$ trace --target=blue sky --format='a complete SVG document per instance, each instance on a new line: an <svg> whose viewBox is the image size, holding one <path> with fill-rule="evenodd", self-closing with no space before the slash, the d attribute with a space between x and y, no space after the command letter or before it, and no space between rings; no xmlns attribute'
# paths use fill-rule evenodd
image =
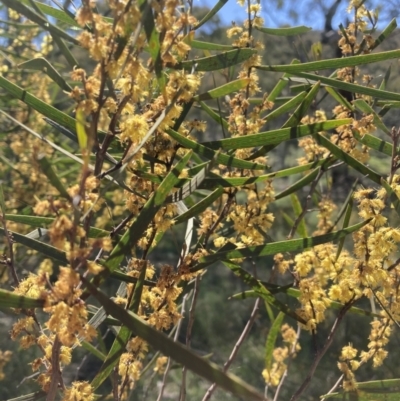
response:
<svg viewBox="0 0 400 401"><path fill-rule="evenodd" d="M309 5L313 2L302 0L285 0L285 9L279 10L275 7L269 6L268 12L264 6L261 15L265 21L265 26L272 27L278 27L285 24L294 25L305 25L317 30L323 29L324 20L321 13L321 9L317 6L313 7ZM243 8L237 4L237 0L229 0L219 12L218 14L224 24L230 25L232 20L239 24L244 18ZM345 10L349 1L343 1L339 8L333 21L333 26L338 27L341 22L345 24L345 20L348 15ZM217 3L217 0L194 0L193 4L199 6L207 6L211 8ZM304 16L295 23L288 18L289 14L295 9ZM270 4L274 2L267 0L261 0L261 4ZM326 3L332 3L330 1Z"/></svg>

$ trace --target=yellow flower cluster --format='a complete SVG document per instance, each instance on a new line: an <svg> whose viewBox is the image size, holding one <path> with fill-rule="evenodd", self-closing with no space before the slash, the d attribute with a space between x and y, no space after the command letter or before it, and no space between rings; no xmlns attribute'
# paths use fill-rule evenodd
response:
<svg viewBox="0 0 400 401"><path fill-rule="evenodd" d="M362 351L360 357L361 362L363 363L372 358L374 368L382 365L384 359L388 356L388 352L383 348L388 344L391 333L392 332L391 327L393 325L393 321L387 318L382 319L371 322L371 332L368 338L370 341L368 344L368 351Z"/></svg>
<svg viewBox="0 0 400 401"><path fill-rule="evenodd" d="M182 274L169 265L163 266L156 286L152 287L144 287L142 293L141 302L137 313L151 325L160 330L168 330L172 325L177 323L181 316L177 309L176 300L182 290L176 286L182 279ZM121 377L121 382L120 391L122 394L127 383L129 388L133 388L136 382L140 377L142 366L142 361L146 357L148 350L148 344L139 337L134 337L127 344L127 351L120 357L118 368L118 373ZM154 266L151 265L149 261L133 258L129 261L128 270L128 274L133 277L138 277L142 269L146 269L146 279L152 279L155 273ZM135 287L130 284L127 289L127 295L129 299ZM163 367L165 360L161 358L158 365L158 371L162 372Z"/></svg>
<svg viewBox="0 0 400 401"><path fill-rule="evenodd" d="M318 205L318 212L317 216L318 220L317 227L317 231L314 232L314 235L321 235L326 233L330 231L333 227L333 223L331 219L333 213L337 208L336 204L334 203L332 199L327 196L323 196Z"/></svg>
<svg viewBox="0 0 400 401"><path fill-rule="evenodd" d="M355 359L357 355L358 351L350 344L342 348L341 354L339 358L338 367L340 371L344 374L343 389L346 391L355 391L357 388L357 386L354 373L353 372L359 368L360 363Z"/></svg>
<svg viewBox="0 0 400 401"><path fill-rule="evenodd" d="M4 371L3 371L6 364L10 361L12 356L12 352L8 350L9 351L0 351L0 381L5 379Z"/></svg>
<svg viewBox="0 0 400 401"><path fill-rule="evenodd" d="M64 395L62 401L94 401L95 397L93 390L88 382L81 382L77 381L73 382L71 387L65 390Z"/></svg>
<svg viewBox="0 0 400 401"><path fill-rule="evenodd" d="M279 383L283 375L287 369L287 365L286 360L295 358L297 354L301 348L298 343L298 339L295 330L287 324L283 324L281 328L281 334L284 345L283 347L278 347L274 349L272 356L274 362L272 364L270 368L264 369L262 373L263 377L267 384L274 387L278 386Z"/></svg>
<svg viewBox="0 0 400 401"><path fill-rule="evenodd" d="M397 289L399 269L397 256L400 239L400 229L388 226L387 218L383 215L387 196L385 190L361 189L355 192L354 197L358 204L359 214L362 219L368 221L366 225L353 234L353 255L345 249L338 254L336 245L330 244L319 245L295 255L293 267L291 260L285 260L282 255L275 255L275 265L282 274L290 269L297 279L300 292L299 300L301 307L295 312L307 322L304 328L314 331L319 323L325 319L325 312L333 300L344 304L351 303L362 297L373 298L382 306L381 312L382 318L372 322L367 351L359 352L350 345L343 348L338 367L344 375L344 390L356 390L356 380L353 372L362 364L371 360L375 367L380 366L388 353L385 347L388 343L394 319L398 319L400 315L400 298ZM397 178L391 183L393 190L398 187ZM327 218L321 213L318 220L323 221ZM327 211L331 212L328 200Z"/></svg>
<svg viewBox="0 0 400 401"><path fill-rule="evenodd" d="M327 149L319 145L312 137L306 137L299 140L299 145L304 151L305 155L297 160L300 166L311 162L319 160L327 155ZM318 122L326 121L327 119L325 113L321 110L317 110L314 116L306 116L302 118L301 123L304 124L312 124Z"/></svg>

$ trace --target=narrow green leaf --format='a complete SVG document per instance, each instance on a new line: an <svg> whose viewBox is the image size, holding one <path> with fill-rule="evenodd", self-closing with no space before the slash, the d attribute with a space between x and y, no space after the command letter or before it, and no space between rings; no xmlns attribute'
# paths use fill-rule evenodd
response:
<svg viewBox="0 0 400 401"><path fill-rule="evenodd" d="M281 128L288 128L296 126L301 123L301 119L305 116L316 97L320 88L320 83L318 82L312 87L307 94L305 98L295 111L286 122Z"/></svg>
<svg viewBox="0 0 400 401"><path fill-rule="evenodd" d="M299 180L283 191L275 196L275 200L278 200L296 192L300 189L314 181L318 174L319 174L320 168L317 168L310 173L303 177Z"/></svg>
<svg viewBox="0 0 400 401"><path fill-rule="evenodd" d="M83 160L59 146L45 138L40 135L19 121L15 119L0 109L0 113L1 113L14 122L22 127L30 133L49 145L69 158L79 163L80 164L84 164ZM129 192L133 192L132 189L125 185L124 182L119 182L115 180L112 176L106 174L105 178L113 183L118 186ZM88 164L88 168L94 172L94 166Z"/></svg>
<svg viewBox="0 0 400 401"><path fill-rule="evenodd" d="M24 215L20 215L6 214L6 219L11 221L28 225L34 227L42 228L48 226L54 222L55 218L49 217L36 216ZM89 238L100 238L108 236L110 234L108 231L94 227L89 227Z"/></svg>
<svg viewBox="0 0 400 401"><path fill-rule="evenodd" d="M93 345L86 341L82 341L81 343L83 348L102 361L104 361L106 357L102 352L93 346Z"/></svg>
<svg viewBox="0 0 400 401"><path fill-rule="evenodd" d="M46 397L47 393L43 391L37 391L37 392L24 395L14 398L6 400L8 401L36 401L42 399Z"/></svg>
<svg viewBox="0 0 400 401"><path fill-rule="evenodd" d="M265 367L268 371L271 369L272 365L273 356L273 352L275 348L275 344L280 331L285 314L283 312L279 312L272 325L269 331L266 342L265 351Z"/></svg>
<svg viewBox="0 0 400 401"><path fill-rule="evenodd" d="M3 4L17 12L33 22L37 23L41 28L54 34L61 38L66 40L74 44L79 44L79 41L48 21L28 7L18 1L12 0L2 0Z"/></svg>
<svg viewBox="0 0 400 401"><path fill-rule="evenodd" d="M213 192L203 199L197 203L187 211L174 219L176 225L177 224L185 222L190 218L197 216L202 212L215 201L220 198L224 191L222 187L219 187L213 191Z"/></svg>
<svg viewBox="0 0 400 401"><path fill-rule="evenodd" d="M87 150L88 146L88 133L87 135L85 116L83 109L81 107L77 107L76 112L76 130L79 147L82 153L82 154Z"/></svg>
<svg viewBox="0 0 400 401"><path fill-rule="evenodd" d="M28 236L13 232L9 231L12 237L16 242L28 247L29 248L39 252L43 254L47 257L55 260L60 262L64 264L68 263L66 258L65 253L50 245L34 239L28 237ZM0 233L4 234L5 233L4 229L0 227Z"/></svg>
<svg viewBox="0 0 400 401"><path fill-rule="evenodd" d="M286 128L269 131L256 134L239 137L223 139L210 142L204 142L200 145L213 149L220 149L227 150L247 148L269 145L276 145L291 139L297 139L323 131L333 129L352 122L352 119L346 118L348 119L333 120L329 120L312 124L302 125Z"/></svg>
<svg viewBox="0 0 400 401"><path fill-rule="evenodd" d="M275 319L274 315L273 310L267 301L264 300L264 304L267 312L268 317L271 322L275 320Z"/></svg>
<svg viewBox="0 0 400 401"><path fill-rule="evenodd" d="M218 156L219 152L217 152L214 158L208 163L192 178L186 183L177 191L170 195L166 198L165 203L175 203L179 201L183 200L189 196L195 191L197 190L215 164L215 162Z"/></svg>
<svg viewBox="0 0 400 401"><path fill-rule="evenodd" d="M346 212L343 223L342 229L346 229L349 225L353 207L353 200L350 196L349 201L346 210ZM337 250L336 257L337 261L342 251L344 245L345 237L344 237L339 240Z"/></svg>
<svg viewBox="0 0 400 401"><path fill-rule="evenodd" d="M152 59L160 91L163 92L165 88L166 84L166 78L163 72L163 65L161 57L161 51L160 34L157 30L155 26L153 11L150 5L147 1L141 1L142 21L146 35L148 44L147 50L148 50Z"/></svg>
<svg viewBox="0 0 400 401"><path fill-rule="evenodd" d="M275 287L268 283L261 283L267 287L272 294L283 293L291 297L295 298L299 298L301 294L300 290L294 288L290 286L282 286L284 287L275 286ZM239 300L258 297L260 296L257 292L253 290L241 292L231 296L231 299ZM380 317L379 313L375 313L356 307L352 307L349 309L349 313L350 313L362 316L373 317ZM345 305L335 301L330 301L329 308L339 310L343 308Z"/></svg>
<svg viewBox="0 0 400 401"><path fill-rule="evenodd" d="M78 143L78 140L76 132L76 127L75 125L74 131L72 131L59 124L52 120L44 116L43 120L52 127L58 132L61 133L75 143Z"/></svg>
<svg viewBox="0 0 400 401"><path fill-rule="evenodd" d="M194 28L194 30L196 30L200 28L202 26L214 16L228 1L229 0L219 0L214 6L198 23Z"/></svg>
<svg viewBox="0 0 400 401"><path fill-rule="evenodd" d="M359 388L364 389L378 389L387 388L395 386L400 386L400 379L398 378L393 378L395 379L378 380L363 382L358 382L357 384Z"/></svg>
<svg viewBox="0 0 400 401"><path fill-rule="evenodd" d="M78 136L76 130L76 121L77 120L73 119L75 125L72 130L71 130L56 122L49 118L45 117L42 119L48 124L54 128L65 136L73 141L73 142L78 144ZM107 152L105 154L105 159L114 165L118 162ZM121 145L117 142L113 142L114 153L115 152L123 151ZM104 131L98 130L97 133L100 140L104 139L105 133Z"/></svg>
<svg viewBox="0 0 400 401"><path fill-rule="evenodd" d="M71 92L72 90L71 86L70 86L53 66L49 62L49 61L42 57L38 58L32 59L22 63L18 64L18 68L30 70L42 71L47 75L63 90L67 92Z"/></svg>
<svg viewBox="0 0 400 401"><path fill-rule="evenodd" d="M139 274L138 280L134 288L131 304L129 305L128 306L129 310L137 314L139 310L142 294L145 283L146 270L147 264L146 266L142 268ZM131 332L128 328L129 336L126 337L126 341L128 340L131 334Z"/></svg>
<svg viewBox="0 0 400 401"><path fill-rule="evenodd" d="M350 190L338 213L337 214L334 222L329 231L331 231L336 227L338 223L345 214L346 213L349 202L352 200L354 191L357 187L359 180L360 179L356 178L352 185Z"/></svg>
<svg viewBox="0 0 400 401"><path fill-rule="evenodd" d="M286 212L282 212L282 215L284 219L288 225L289 227L293 227L294 223L294 221Z"/></svg>
<svg viewBox="0 0 400 401"><path fill-rule="evenodd" d="M351 111L354 111L354 107L351 103L332 87L326 86L325 89L336 101L344 107Z"/></svg>
<svg viewBox="0 0 400 401"><path fill-rule="evenodd" d="M68 13L62 10L55 8L44 3L37 1L33 1L41 12L62 22L72 27L75 27L80 29L80 27L71 14ZM29 0L18 0L22 3L28 6L30 5L30 4Z"/></svg>
<svg viewBox="0 0 400 401"><path fill-rule="evenodd" d="M296 218L301 215L301 214L303 210L302 206L298 197L295 193L290 194L291 198L292 205ZM308 237L307 233L307 229L304 218L302 219L299 224L297 228L297 231L300 236L300 237L304 238Z"/></svg>
<svg viewBox="0 0 400 401"><path fill-rule="evenodd" d="M42 154L37 157L37 160L40 166L42 172L47 178L52 186L55 187L62 197L63 197L68 200L72 199L71 198L63 184L53 169L52 165L50 163L45 155L46 154Z"/></svg>
<svg viewBox="0 0 400 401"><path fill-rule="evenodd" d="M205 42L201 41L193 40L190 43L191 47L195 49L214 51L212 50L219 51L227 51L232 50L232 46L230 45L224 45L216 43Z"/></svg>
<svg viewBox="0 0 400 401"><path fill-rule="evenodd" d="M117 269L110 273L110 277L117 279L122 282L127 283L137 283L138 279L137 277L134 277L124 273ZM144 281L144 285L151 287L155 287L157 283L155 281L145 280Z"/></svg>
<svg viewBox="0 0 400 401"><path fill-rule="evenodd" d="M283 313L301 323L306 324L306 321L299 316L286 305L279 301L274 296L262 283L249 273L236 264L230 262L224 261L223 263L236 275L246 284L252 287L253 291L270 304L275 307Z"/></svg>
<svg viewBox="0 0 400 401"><path fill-rule="evenodd" d="M354 158L334 144L328 139L322 135L317 133L315 136L317 142L321 145L328 149L336 158L345 162L346 164L362 174L366 176L374 182L380 185L382 177L377 173Z"/></svg>
<svg viewBox="0 0 400 401"><path fill-rule="evenodd" d="M33 227L37 227L42 228L51 224L54 222L55 218L50 217L34 216L26 215L22 215L6 214L6 218L11 221L28 225Z"/></svg>
<svg viewBox="0 0 400 401"><path fill-rule="evenodd" d="M353 129L352 132L354 137L361 143L369 147L370 148L389 156L392 156L392 144L374 136L370 134L365 134L361 135L357 130Z"/></svg>
<svg viewBox="0 0 400 401"><path fill-rule="evenodd" d="M380 380L365 382L356 382L357 389L357 393L343 391L327 394L323 396L324 399L346 401L351 401L355 400L360 401L397 401L400 396L400 379L394 379Z"/></svg>
<svg viewBox="0 0 400 401"><path fill-rule="evenodd" d="M57 35L51 34L52 37L54 41L57 45L60 51L65 58L68 63L70 68L74 70L74 67L78 67L79 65L78 61L76 59L69 48L65 43L63 39L59 38Z"/></svg>
<svg viewBox="0 0 400 401"><path fill-rule="evenodd" d="M389 100L400 101L400 94L393 92L386 91L371 88L356 84L349 83L337 80L338 79L329 78L319 75L299 72L292 74L299 78L290 77L289 80L297 82L305 82L309 84L315 83L319 81L324 85L330 86L339 89L353 93L357 93L366 95L374 98L385 99Z"/></svg>
<svg viewBox="0 0 400 401"><path fill-rule="evenodd" d="M230 67L241 63L249 59L253 55L257 54L257 50L247 49L235 49L217 55L185 61L174 65L168 65L169 68L176 69L183 69L191 71L194 67L196 71L214 71Z"/></svg>
<svg viewBox="0 0 400 401"><path fill-rule="evenodd" d="M202 269L218 261L225 261L233 259L251 257L259 257L281 253L303 250L318 245L338 240L347 235L358 230L369 223L370 219L341 230L318 236L299 239L295 239L270 243L263 245L247 247L221 252L221 251L207 256L201 257L198 264L194 265L191 269L192 272Z"/></svg>
<svg viewBox="0 0 400 401"><path fill-rule="evenodd" d="M356 99L353 103L354 106L365 114L372 114L374 119L374 124L386 134L390 136L391 132L389 128L388 129L379 116L373 109L373 108L362 99Z"/></svg>
<svg viewBox="0 0 400 401"><path fill-rule="evenodd" d="M202 144L195 142L187 138L173 130L169 128L166 132L175 140L184 147L195 151L195 153L211 160L215 157L217 162L227 166L240 168L249 169L265 170L266 166L259 164L239 159L220 153L217 156L217 152L207 147Z"/></svg>
<svg viewBox="0 0 400 401"><path fill-rule="evenodd" d="M287 86L288 82L287 80L290 76L289 74L285 73L280 80L278 80L276 84L269 94L267 98L267 100L274 102L278 101L277 100L277 97L282 93L283 89ZM300 61L296 59L292 60L291 65L295 65L300 63Z"/></svg>
<svg viewBox="0 0 400 401"><path fill-rule="evenodd" d="M217 124L221 125L226 129L228 129L228 122L219 114L215 112L205 103L200 101L199 103L201 108L215 121L217 122Z"/></svg>
<svg viewBox="0 0 400 401"><path fill-rule="evenodd" d="M382 178L381 180L381 184L385 189L388 195L390 201L397 214L400 216L400 201L397 195L393 190L387 181Z"/></svg>
<svg viewBox="0 0 400 401"><path fill-rule="evenodd" d="M392 32L394 32L397 27L397 24L396 19L393 18L390 22L384 29L375 41L372 47L373 49L380 45Z"/></svg>
<svg viewBox="0 0 400 401"><path fill-rule="evenodd" d="M388 85L389 80L391 72L391 66L390 64L381 83L379 87L380 90L386 90L386 89Z"/></svg>
<svg viewBox="0 0 400 401"><path fill-rule="evenodd" d="M202 101L216 98L221 97L244 88L249 84L250 80L249 78L242 78L228 83L216 88L210 90L204 93L198 95L193 98L197 101Z"/></svg>
<svg viewBox="0 0 400 401"><path fill-rule="evenodd" d="M211 173L209 177L204 180L200 188L207 189L212 189L219 185L223 187L243 186L274 179L279 178L290 176L296 174L302 173L307 171L312 170L317 167L326 163L330 163L334 161L332 157L331 159L322 159L318 161L304 165L300 166L293 167L268 174L264 175L249 177L236 177L232 178L226 177L221 177L215 174Z"/></svg>
<svg viewBox="0 0 400 401"><path fill-rule="evenodd" d="M295 94L300 93L303 91L308 91L312 85L304 83L305 84L296 84L298 85L292 84L290 85L290 89L291 93Z"/></svg>
<svg viewBox="0 0 400 401"><path fill-rule="evenodd" d="M265 71L269 71L284 72L293 74L302 73L309 71L315 71L327 69L337 69L347 67L353 67L366 64L384 61L392 59L396 59L400 58L400 50L393 50L379 53L373 53L365 55L352 56L341 58L327 59L325 60L302 63L295 65L272 65L256 66L255 68Z"/></svg>
<svg viewBox="0 0 400 401"><path fill-rule="evenodd" d="M278 117L288 112L298 105L303 101L307 94L307 93L303 91L276 109L271 112L262 119L266 120L268 122L272 121L273 119Z"/></svg>
<svg viewBox="0 0 400 401"><path fill-rule="evenodd" d="M186 121L187 116L192 107L194 103L193 99L191 99L191 100L183 104L183 108L179 116L175 121L173 128L176 131L178 131L184 121Z"/></svg>
<svg viewBox="0 0 400 401"><path fill-rule="evenodd" d="M6 217L6 211L4 195L2 183L0 181L0 211L3 216Z"/></svg>
<svg viewBox="0 0 400 401"><path fill-rule="evenodd" d="M157 212L161 207L165 201L169 193L172 189L179 181L179 175L184 167L190 159L192 152L188 152L176 165L168 174L155 192L146 203L138 216L113 249L105 264L109 271L111 272L120 267L120 265L124 259L129 253L129 249L135 246L137 241L140 239L143 233L148 227Z"/></svg>
<svg viewBox="0 0 400 401"><path fill-rule="evenodd" d="M95 390L108 378L119 361L119 358L125 350L126 345L129 339L132 335L132 331L127 326L123 325L119 331L101 368L91 383L92 388ZM146 267L142 267L138 280L135 286L130 305L128 305L128 309L137 314L139 307L143 288L146 271Z"/></svg>
<svg viewBox="0 0 400 401"><path fill-rule="evenodd" d="M33 95L14 84L3 76L0 76L0 86L9 93L16 98L22 101L40 113L59 124L75 132L75 119L57 109L49 104L42 101Z"/></svg>
<svg viewBox="0 0 400 401"><path fill-rule="evenodd" d="M261 32L269 35L280 36L292 36L306 33L312 30L312 28L311 27L303 26L295 26L295 27L273 28L259 27L255 27L255 29Z"/></svg>
<svg viewBox="0 0 400 401"><path fill-rule="evenodd" d="M45 299L36 299L16 294L12 292L2 289L0 289L0 307L22 308L24 309L37 308L41 308L45 306Z"/></svg>
<svg viewBox="0 0 400 401"><path fill-rule="evenodd" d="M88 323L93 327L96 329L107 319L107 315L103 307L100 307L93 313ZM123 292L120 295L120 290L122 286L120 284L120 286L117 291L117 296L126 296L126 291ZM83 341L84 337L79 337L79 341ZM126 290L126 287L123 283L123 286L124 290Z"/></svg>
<svg viewBox="0 0 400 401"><path fill-rule="evenodd" d="M90 283L86 279L82 278L92 294L96 298L109 314L120 321L134 333L145 340L151 346L158 350L166 356L170 357L196 374L206 379L229 392L234 394L247 400L264 400L264 396L246 383L230 373L225 373L214 364L197 355L179 343L175 342L163 333L155 329L149 325L137 315L122 308L109 299L107 295L100 291Z"/></svg>

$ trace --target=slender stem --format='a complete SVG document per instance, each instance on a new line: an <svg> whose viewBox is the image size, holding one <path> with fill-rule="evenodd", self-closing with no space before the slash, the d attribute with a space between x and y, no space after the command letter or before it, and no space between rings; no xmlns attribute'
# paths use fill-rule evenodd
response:
<svg viewBox="0 0 400 401"><path fill-rule="evenodd" d="M277 401L284 382L288 376L288 371L291 364L293 360L293 355L295 354L296 348L297 345L300 337L301 332L301 328L299 324L296 335L296 339L292 345L289 356L290 358L287 364L286 370L282 376L277 388L273 401Z"/></svg>
<svg viewBox="0 0 400 401"><path fill-rule="evenodd" d="M112 376L113 375L112 385L113 389L113 397L114 401L119 401L120 397L119 398L118 387L118 371L115 367L113 370ZM124 386L122 384L121 389L121 394ZM125 383L126 385L127 379L126 377L124 385Z"/></svg>
<svg viewBox="0 0 400 401"><path fill-rule="evenodd" d="M46 399L46 401L54 401L56 398L58 387L61 380L61 373L59 364L60 358L61 343L58 338L58 336L56 336L53 344L51 358L51 363L52 371L50 384Z"/></svg>
<svg viewBox="0 0 400 401"><path fill-rule="evenodd" d="M233 362L236 357L239 350L241 346L247 337L253 325L256 318L260 302L260 298L257 298L250 316L249 319L233 349L228 359L224 365L223 370L225 373L229 368ZM205 401L209 400L216 388L216 383L213 383L208 389L205 395L201 401Z"/></svg>
<svg viewBox="0 0 400 401"><path fill-rule="evenodd" d="M326 395L331 394L340 384L344 377L344 375L343 373L334 385L329 391ZM321 399L321 401L325 401L326 397L325 397Z"/></svg>
<svg viewBox="0 0 400 401"><path fill-rule="evenodd" d="M192 331L195 317L194 315L198 297L199 292L199 288L201 276L199 275L195 278L195 283L194 287L192 300L191 305L189 311L189 318L186 337L186 344L187 348L190 348L191 342ZM182 371L182 379L180 397L180 401L184 401L186 397L186 380L187 370L186 366L183 366Z"/></svg>
<svg viewBox="0 0 400 401"><path fill-rule="evenodd" d="M319 181L323 175L325 171L324 169L320 168L319 172L318 172L317 176L312 183L310 189L303 206L302 211L296 219L293 225L287 238L291 239L295 233L301 221L307 213L309 201L310 201L313 193L314 192Z"/></svg>
<svg viewBox="0 0 400 401"><path fill-rule="evenodd" d="M16 271L14 263L14 259L13 244L14 242L10 233L7 229L7 223L5 217L5 211L1 211L0 214L0 219L3 226L4 230L5 237L8 244L8 249L9 257L4 256L4 262L3 262L7 267L10 273L13 278L15 288L19 286L20 281Z"/></svg>
<svg viewBox="0 0 400 401"><path fill-rule="evenodd" d="M353 305L353 300L344 305L340 311L333 325L329 334L323 347L315 356L313 363L307 376L299 388L294 394L289 401L296 401L308 387L321 360L331 345L333 341L333 339L342 320L348 310Z"/></svg>
<svg viewBox="0 0 400 401"><path fill-rule="evenodd" d="M166 368L163 377L163 379L159 394L157 400L157 401L161 401L162 400L164 389L165 391L166 382L171 365L172 359L168 357L168 360ZM180 331L182 326L183 318L185 311L185 305L189 294L185 294L182 301L182 317L178 324L174 337L174 339L175 343L178 339Z"/></svg>

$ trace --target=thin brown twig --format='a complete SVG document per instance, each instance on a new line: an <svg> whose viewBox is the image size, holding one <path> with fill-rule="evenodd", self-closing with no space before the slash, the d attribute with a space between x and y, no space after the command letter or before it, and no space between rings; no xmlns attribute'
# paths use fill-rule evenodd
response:
<svg viewBox="0 0 400 401"><path fill-rule="evenodd" d="M328 395L334 392L338 386L339 386L344 377L344 374L342 374L334 385L329 391L326 395ZM325 401L326 397L325 397L321 399L321 401Z"/></svg>
<svg viewBox="0 0 400 401"><path fill-rule="evenodd" d="M152 382L154 378L157 374L157 370L154 370L152 375L151 376L148 384L146 388L144 389L143 394L143 401L146 401ZM144 375L150 368L152 364L156 361L160 354L160 353L161 352L157 351L147 365L142 369L141 376L145 376ZM179 323L173 327L173 328L168 335L169 338L173 337L172 336L176 331ZM133 395L133 388L131 395L132 396L128 398L130 400Z"/></svg>
<svg viewBox="0 0 400 401"><path fill-rule="evenodd" d="M7 223L5 217L5 211L1 211L0 215L0 219L2 223L4 229L4 233L8 246L9 252L8 250L9 255L8 257L4 256L4 263L7 267L12 277L14 282L14 286L16 287L19 285L20 281L16 271L14 263L14 259L13 244L14 242L9 231L7 229Z"/></svg>
<svg viewBox="0 0 400 401"><path fill-rule="evenodd" d="M299 324L298 327L296 334L296 338L293 344L292 345L289 356L291 357L288 361L287 366L283 375L282 376L277 388L273 401L277 401L284 382L286 379L288 375L288 371L293 360L293 357L295 353L297 344L298 344L301 332L301 328Z"/></svg>
<svg viewBox="0 0 400 401"><path fill-rule="evenodd" d="M115 368L113 370L113 379L112 383L113 391L113 397L114 401L119 401L120 399L118 389L118 371L115 366ZM123 390L123 386L121 386L121 393ZM127 376L125 380L126 381L128 376Z"/></svg>
<svg viewBox="0 0 400 401"><path fill-rule="evenodd" d="M399 167L398 142L399 144L400 134L400 129L395 130L395 127L392 127L391 134L392 141L393 143L392 148L391 163L390 174L388 180L389 185L391 185L393 181L394 176Z"/></svg>
<svg viewBox="0 0 400 401"><path fill-rule="evenodd" d="M194 315L198 297L199 292L199 288L201 277L201 275L198 275L195 280L195 282L192 299L191 305L189 311L189 319L187 328L186 339L186 347L190 349L192 332L195 317ZM180 401L184 401L186 397L186 380L187 370L186 366L183 366L182 371L182 376L180 396Z"/></svg>
<svg viewBox="0 0 400 401"><path fill-rule="evenodd" d="M397 267L400 263L400 259L399 257L396 261L387 268L387 271L390 271Z"/></svg>
<svg viewBox="0 0 400 401"><path fill-rule="evenodd" d="M260 298L257 298L250 316L246 324L229 357L223 367L223 372L226 372L236 357L241 346L247 337L253 325L256 318L260 302ZM205 401L209 400L216 388L216 383L213 383L208 389L205 395L201 401Z"/></svg>
<svg viewBox="0 0 400 401"><path fill-rule="evenodd" d="M165 391L166 382L171 365L172 360L169 356L165 371L164 372L163 379L159 394L157 400L157 401L161 401L162 400L164 389ZM185 294L182 300L182 310L181 308L182 313L182 317L178 324L174 337L174 338L175 343L178 339L180 331L182 326L183 318L185 311L185 305L187 300L188 294Z"/></svg>
<svg viewBox="0 0 400 401"><path fill-rule="evenodd" d="M217 228L220 223L225 217L229 212L233 201L234 201L237 190L233 191L235 192L229 193L228 198L225 204L216 221L214 222L205 235L203 243L203 247L206 248L208 240L212 234Z"/></svg>
<svg viewBox="0 0 400 401"><path fill-rule="evenodd" d="M334 323L328 336L322 349L316 354L312 365L307 376L301 385L291 398L290 401L296 401L308 387L321 360L331 345L333 341L334 335L335 335L340 324L347 311L349 310L353 303L353 299L344 305L344 307L340 311Z"/></svg>
<svg viewBox="0 0 400 401"><path fill-rule="evenodd" d="M56 397L59 384L61 380L61 373L59 364L60 360L61 342L59 341L58 336L56 336L53 344L51 358L51 379L48 392L46 397L46 401L54 401Z"/></svg>
<svg viewBox="0 0 400 401"><path fill-rule="evenodd" d="M319 181L322 177L325 171L322 167L321 167L316 177L311 184L310 189L302 208L302 211L296 219L293 225L287 238L288 239L292 239L292 238L298 227L301 221L307 213L309 201L310 201L313 193L314 192Z"/></svg>

